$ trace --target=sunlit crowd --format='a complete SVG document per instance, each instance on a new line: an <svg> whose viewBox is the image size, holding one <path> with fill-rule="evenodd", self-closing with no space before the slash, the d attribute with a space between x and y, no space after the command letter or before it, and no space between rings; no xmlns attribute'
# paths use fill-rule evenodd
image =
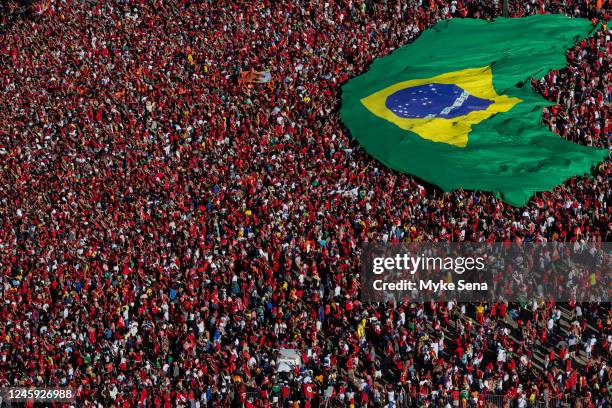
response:
<svg viewBox="0 0 612 408"><path fill-rule="evenodd" d="M562 304L536 299L522 303L361 303L359 266L362 243L375 241L530 242L573 241L596 243L612 241L609 160L596 167L590 177L575 177L549 192L538 193L525 208L513 208L488 193L461 191L447 193L410 176L389 170L363 152L338 117L340 85L366 71L372 61L409 42L439 20L453 18L493 18L502 15L502 1L452 0L256 0L149 0L79 1L43 0L27 5L5 2L0 18L0 386L54 385L75 388L79 407L317 407L485 406L489 394L520 407L534 406L537 401L582 398L585 407L608 407L612 398L612 310L609 303ZM564 138L582 144L609 148L612 131L611 31L607 25L612 6L608 0L511 0L509 10L513 18L542 12L592 19L596 32L567 52L567 68L533 80L535 89L555 104L543 112L543 123ZM287 373L277 369L280 348L297 350L302 362ZM266 84L239 84L241 72L269 70L272 80Z"/></svg>

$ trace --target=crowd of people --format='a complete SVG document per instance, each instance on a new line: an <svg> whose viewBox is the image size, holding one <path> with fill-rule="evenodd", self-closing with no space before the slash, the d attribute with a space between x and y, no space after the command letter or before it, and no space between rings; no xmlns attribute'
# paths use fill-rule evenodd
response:
<svg viewBox="0 0 612 408"><path fill-rule="evenodd" d="M0 20L0 386L51 385L75 388L79 406L118 407L323 406L397 406L407 399L426 405L484 404L487 395L501 395L522 407L545 398L583 397L588 407L609 405L612 395L612 310L609 304L560 304L536 300L522 304L366 303L359 301L359 262L362 243L373 241L438 241L513 242L580 241L598 243L612 241L609 160L597 167L591 177L575 177L551 191L537 194L525 208L513 208L488 193L467 191L443 192L415 178L386 169L362 151L338 118L340 84L366 71L373 60L410 41L442 18L491 18L502 15L502 0L254 0L131 0L97 1L42 0L23 6L8 1ZM543 112L543 121L562 137L578 143L610 148L612 130L611 31L607 25L612 6L609 0L510 0L509 14L560 13L594 20L598 31L568 51L567 68L534 80L533 86L554 104ZM284 374L276 368L279 348L298 349L303 363ZM241 72L271 71L272 83L247 85L238 83Z"/></svg>

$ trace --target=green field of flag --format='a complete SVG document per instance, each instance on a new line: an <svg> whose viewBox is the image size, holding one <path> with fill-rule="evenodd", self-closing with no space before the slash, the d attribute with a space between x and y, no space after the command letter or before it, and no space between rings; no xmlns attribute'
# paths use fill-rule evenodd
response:
<svg viewBox="0 0 612 408"><path fill-rule="evenodd" d="M574 19L559 15L539 15L513 19L500 18L492 22L474 19L453 19L440 22L426 31L413 43L402 47L386 57L375 60L366 73L347 82L342 89L341 117L353 135L367 152L388 167L419 177L448 191L459 189L490 191L511 205L524 206L535 192L550 190L572 176L590 174L593 167L608 157L608 151L580 145L564 140L541 123L543 107L555 105L533 90L530 79L543 77L551 70L566 67L566 50L593 32L594 28L588 20Z"/></svg>

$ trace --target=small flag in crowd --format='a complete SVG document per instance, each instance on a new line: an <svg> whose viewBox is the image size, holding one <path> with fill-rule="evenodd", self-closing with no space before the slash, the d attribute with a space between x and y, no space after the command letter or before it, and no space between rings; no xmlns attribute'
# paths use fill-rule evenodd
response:
<svg viewBox="0 0 612 408"><path fill-rule="evenodd" d="M587 20L555 15L539 15L524 18L498 19L492 22L475 19L454 19L442 21L426 31L412 44L402 47L387 57L375 60L368 72L343 85L341 117L366 151L390 168L415 175L448 191L463 189L490 191L511 205L524 206L535 192L550 190L572 176L585 174L608 156L607 150L574 144L549 131L541 122L543 108L553 104L535 92L530 82L532 78L540 78L553 69L562 69L566 62L565 51L577 42L591 34L594 26Z"/></svg>
<svg viewBox="0 0 612 408"><path fill-rule="evenodd" d="M243 84L246 83L267 83L271 82L272 78L270 71L246 71L241 73L239 79L239 83Z"/></svg>

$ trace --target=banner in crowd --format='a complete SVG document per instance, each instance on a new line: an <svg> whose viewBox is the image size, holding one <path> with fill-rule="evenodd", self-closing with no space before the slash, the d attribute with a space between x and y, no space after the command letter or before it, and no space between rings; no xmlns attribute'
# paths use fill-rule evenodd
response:
<svg viewBox="0 0 612 408"><path fill-rule="evenodd" d="M271 73L268 71L245 71L240 74L239 81L241 83L269 83L272 79Z"/></svg>
<svg viewBox="0 0 612 408"><path fill-rule="evenodd" d="M549 130L541 121L543 108L555 104L546 100L533 89L530 79L542 77L552 69L562 69L566 63L566 50L593 32L594 28L588 20L570 18L560 15L538 15L524 18L508 19L500 18L492 22L475 19L454 19L440 22L423 33L416 41L373 63L369 71L343 85L341 117L366 151L388 167L417 176L448 191L463 189L491 191L503 200L515 206L524 206L535 192L550 190L572 176L587 174L609 155L607 150L583 146L564 140Z"/></svg>

